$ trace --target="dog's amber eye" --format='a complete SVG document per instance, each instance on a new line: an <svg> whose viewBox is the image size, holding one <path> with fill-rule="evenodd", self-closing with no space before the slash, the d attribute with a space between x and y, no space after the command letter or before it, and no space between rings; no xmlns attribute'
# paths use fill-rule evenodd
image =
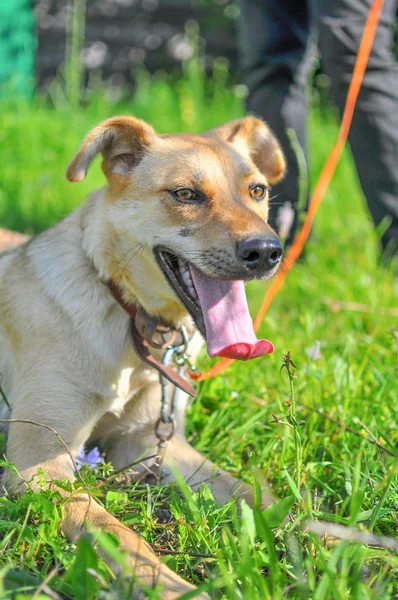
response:
<svg viewBox="0 0 398 600"><path fill-rule="evenodd" d="M261 185L256 185L250 189L250 194L253 199L257 201L262 200L267 192L267 188L265 186Z"/></svg>
<svg viewBox="0 0 398 600"><path fill-rule="evenodd" d="M173 192L177 199L183 202L188 202L195 201L198 197L198 195L193 190L186 188L188 189L180 189Z"/></svg>

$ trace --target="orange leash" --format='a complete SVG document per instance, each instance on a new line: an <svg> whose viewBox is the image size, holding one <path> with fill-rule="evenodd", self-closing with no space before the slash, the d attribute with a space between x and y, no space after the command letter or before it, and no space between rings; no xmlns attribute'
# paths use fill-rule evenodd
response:
<svg viewBox="0 0 398 600"><path fill-rule="evenodd" d="M348 92L339 132L335 143L324 165L311 198L305 220L300 230L296 236L279 271L265 295L262 304L254 321L254 329L257 331L269 307L285 281L287 274L297 261L309 236L315 215L333 176L348 136L356 103L362 84L383 5L384 0L373 0L365 25L360 44ZM235 359L222 359L206 373L202 373L198 380L204 380L212 378L218 375L226 369L233 363Z"/></svg>

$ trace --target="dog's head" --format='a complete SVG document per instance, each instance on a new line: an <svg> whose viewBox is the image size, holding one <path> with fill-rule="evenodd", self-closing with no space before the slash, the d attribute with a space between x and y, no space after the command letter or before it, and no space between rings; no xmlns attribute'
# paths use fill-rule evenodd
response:
<svg viewBox="0 0 398 600"><path fill-rule="evenodd" d="M227 342L236 338L230 321L238 322L247 335L247 312L243 282L253 279L267 279L276 273L283 251L276 235L267 223L270 185L282 178L285 168L285 161L278 143L265 123L253 117L238 119L200 135L187 134L159 135L145 122L131 117L114 117L104 122L89 133L67 171L69 181L82 181L94 156L101 152L103 156L103 170L108 180L106 191L105 212L112 242L108 246L108 276L113 279L151 313L175 322L181 317L183 307L188 311L207 340L209 355L221 355L219 338L226 337Z"/></svg>

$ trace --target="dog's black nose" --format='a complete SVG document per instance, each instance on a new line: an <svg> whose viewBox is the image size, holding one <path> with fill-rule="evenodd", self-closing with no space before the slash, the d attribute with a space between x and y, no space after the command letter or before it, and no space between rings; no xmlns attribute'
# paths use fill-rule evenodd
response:
<svg viewBox="0 0 398 600"><path fill-rule="evenodd" d="M237 258L249 269L260 273L264 271L269 270L277 266L281 259L283 251L280 243L276 237L263 236L265 237L249 237L242 240L237 243L236 252Z"/></svg>

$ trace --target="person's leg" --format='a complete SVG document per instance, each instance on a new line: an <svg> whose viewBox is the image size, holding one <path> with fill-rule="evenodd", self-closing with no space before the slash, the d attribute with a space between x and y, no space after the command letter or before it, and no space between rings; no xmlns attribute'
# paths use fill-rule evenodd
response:
<svg viewBox="0 0 398 600"><path fill-rule="evenodd" d="M382 245L387 255L398 251L398 66L395 62L392 51L396 18L397 0L386 0L383 9L365 76L358 99L350 132L349 139L359 178L371 214L376 225L385 219L389 226L382 238ZM361 37L372 0L312 0L319 30L319 47L325 72L330 77L332 96L340 111L343 110Z"/></svg>
<svg viewBox="0 0 398 600"><path fill-rule="evenodd" d="M247 109L266 121L279 139L287 159L287 174L284 181L274 187L271 196L270 224L281 233L277 220L288 214L286 207L296 208L298 197L298 188L299 172L297 160L286 131L290 128L294 130L300 145L306 156L307 96L307 81L312 62L309 40L309 26L307 0L300 0L294 3L290 0L240 0L241 16L239 23L239 45L241 66L245 82L249 90ZM294 225L288 238L288 244L292 240Z"/></svg>

